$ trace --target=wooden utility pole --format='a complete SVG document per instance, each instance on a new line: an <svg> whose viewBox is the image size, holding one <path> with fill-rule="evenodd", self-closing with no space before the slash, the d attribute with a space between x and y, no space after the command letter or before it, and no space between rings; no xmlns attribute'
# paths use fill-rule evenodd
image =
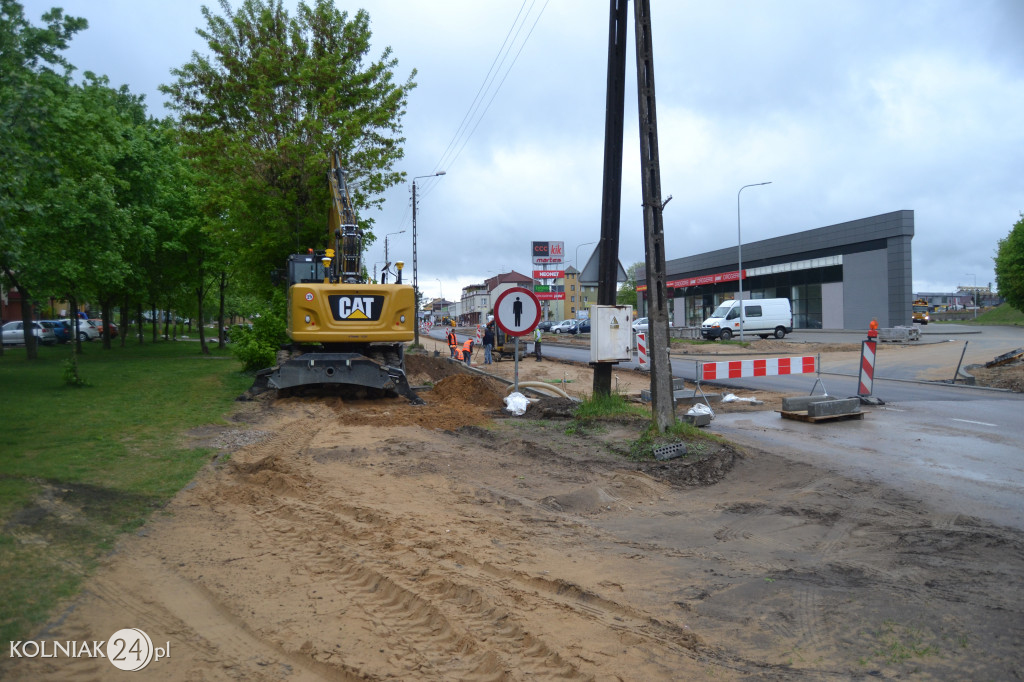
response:
<svg viewBox="0 0 1024 682"><path fill-rule="evenodd" d="M668 310L665 272L666 268L662 214L664 206L661 198L660 167L656 116L652 37L649 0L634 0L639 117L644 228L649 309L649 354L651 361L651 393L654 416L659 432L663 432L675 422L672 376L669 354Z"/></svg>
<svg viewBox="0 0 1024 682"><path fill-rule="evenodd" d="M598 249L599 267L597 301L599 305L615 305L617 295L618 253L620 220L624 117L624 99L628 14L628 0L611 0L608 55L602 205L601 218L601 237ZM611 395L612 363L599 363L594 366L593 391L595 395Z"/></svg>

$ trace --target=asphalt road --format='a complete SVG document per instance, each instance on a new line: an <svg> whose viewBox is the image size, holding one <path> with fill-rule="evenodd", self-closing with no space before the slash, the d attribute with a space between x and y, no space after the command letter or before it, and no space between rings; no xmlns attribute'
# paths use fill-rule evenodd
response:
<svg viewBox="0 0 1024 682"><path fill-rule="evenodd" d="M841 473L892 486L935 507L937 519L971 516L1024 530L1024 394L914 379L923 372L948 368L951 379L966 342L972 358L991 358L1024 345L1024 329L1009 327L970 327L962 325L932 325L922 329L922 344L929 344L927 352L905 355L898 365L876 366L873 395L883 399L884 406L864 406L864 419L809 423L785 419L773 411L718 414L707 429L743 445L764 450ZM857 358L823 368L822 376L804 375L723 381L710 388L719 391L763 390L795 395L808 395L819 378L829 394L843 397L857 395ZM838 331L798 331L786 338L792 342L855 343L864 338L863 333ZM545 356L588 363L589 350L545 343ZM672 356L673 376L695 380L697 359Z"/></svg>

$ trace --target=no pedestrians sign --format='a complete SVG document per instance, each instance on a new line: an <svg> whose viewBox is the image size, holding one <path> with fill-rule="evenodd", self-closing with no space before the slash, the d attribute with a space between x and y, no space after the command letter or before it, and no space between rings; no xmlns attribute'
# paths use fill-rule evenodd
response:
<svg viewBox="0 0 1024 682"><path fill-rule="evenodd" d="M494 310L495 322L506 334L513 336L523 336L529 334L535 329L541 318L541 307L537 296L531 291L522 287L513 287L500 294L495 304Z"/></svg>

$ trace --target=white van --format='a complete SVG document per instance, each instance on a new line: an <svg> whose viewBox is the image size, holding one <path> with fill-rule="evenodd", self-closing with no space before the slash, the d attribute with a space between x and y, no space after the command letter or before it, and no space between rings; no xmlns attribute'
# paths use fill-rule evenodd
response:
<svg viewBox="0 0 1024 682"><path fill-rule="evenodd" d="M771 334L780 339L793 330L793 321L790 301L784 297L772 299L746 299L742 300L743 316L743 333L757 336L766 340ZM701 326L701 334L703 338L728 340L740 334L740 301L735 299L723 302Z"/></svg>

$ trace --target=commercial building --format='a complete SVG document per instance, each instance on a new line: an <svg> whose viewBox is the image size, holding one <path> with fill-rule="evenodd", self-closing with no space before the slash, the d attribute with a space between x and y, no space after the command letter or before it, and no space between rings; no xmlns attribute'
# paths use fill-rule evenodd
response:
<svg viewBox="0 0 1024 682"><path fill-rule="evenodd" d="M739 293L739 281L742 276L743 299L788 298L792 304L795 329L866 329L873 318L882 327L911 325L912 287L911 241L914 235L914 211L902 210L876 216L795 233L771 239L742 244L742 273L737 246L666 261L666 294L671 299L672 323L676 326L698 326L722 301L736 298ZM647 315L647 284L642 278L638 283L638 316Z"/></svg>

